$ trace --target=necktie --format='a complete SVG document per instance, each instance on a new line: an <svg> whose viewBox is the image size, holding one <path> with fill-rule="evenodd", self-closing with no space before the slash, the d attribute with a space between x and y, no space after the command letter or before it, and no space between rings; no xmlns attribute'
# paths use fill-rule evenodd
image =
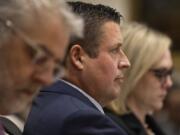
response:
<svg viewBox="0 0 180 135"><path fill-rule="evenodd" d="M0 120L0 135L4 135L4 129L2 124Z"/></svg>

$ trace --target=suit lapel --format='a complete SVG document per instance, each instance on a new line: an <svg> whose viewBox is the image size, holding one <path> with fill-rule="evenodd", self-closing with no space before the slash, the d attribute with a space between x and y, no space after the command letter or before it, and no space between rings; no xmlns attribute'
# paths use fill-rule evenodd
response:
<svg viewBox="0 0 180 135"><path fill-rule="evenodd" d="M72 96L81 100L89 106L93 107L94 109L98 110L92 102L84 95L75 88L61 80L57 80L54 84L48 87L43 88L43 90L41 90L41 93L46 92L52 93L56 93L68 95Z"/></svg>

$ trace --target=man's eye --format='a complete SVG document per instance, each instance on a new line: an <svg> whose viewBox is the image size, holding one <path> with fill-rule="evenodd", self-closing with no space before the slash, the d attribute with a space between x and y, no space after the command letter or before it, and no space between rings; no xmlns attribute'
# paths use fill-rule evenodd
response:
<svg viewBox="0 0 180 135"><path fill-rule="evenodd" d="M48 57L44 56L40 56L35 58L35 63L40 65L44 64L48 61Z"/></svg>
<svg viewBox="0 0 180 135"><path fill-rule="evenodd" d="M119 53L119 48L115 48L110 51L115 54L118 53Z"/></svg>

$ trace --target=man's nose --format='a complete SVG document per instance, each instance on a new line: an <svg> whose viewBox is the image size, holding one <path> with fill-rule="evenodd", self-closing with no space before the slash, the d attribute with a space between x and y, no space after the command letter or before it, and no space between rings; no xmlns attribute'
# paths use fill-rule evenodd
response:
<svg viewBox="0 0 180 135"><path fill-rule="evenodd" d="M120 55L120 59L118 65L119 68L129 68L131 64L130 63L130 62L124 52L121 50Z"/></svg>

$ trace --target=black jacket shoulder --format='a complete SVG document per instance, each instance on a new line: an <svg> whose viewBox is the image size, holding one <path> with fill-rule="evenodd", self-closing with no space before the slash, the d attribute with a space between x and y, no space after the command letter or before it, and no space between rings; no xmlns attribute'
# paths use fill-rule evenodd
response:
<svg viewBox="0 0 180 135"><path fill-rule="evenodd" d="M143 126L135 115L132 113L125 114L120 116L120 115L115 114L111 111L107 109L104 109L107 115L115 122L125 130L128 134L129 135L147 135L146 131ZM146 117L146 122L149 127L155 134L156 135L165 135L165 134L161 129L157 123L152 116L148 115Z"/></svg>

